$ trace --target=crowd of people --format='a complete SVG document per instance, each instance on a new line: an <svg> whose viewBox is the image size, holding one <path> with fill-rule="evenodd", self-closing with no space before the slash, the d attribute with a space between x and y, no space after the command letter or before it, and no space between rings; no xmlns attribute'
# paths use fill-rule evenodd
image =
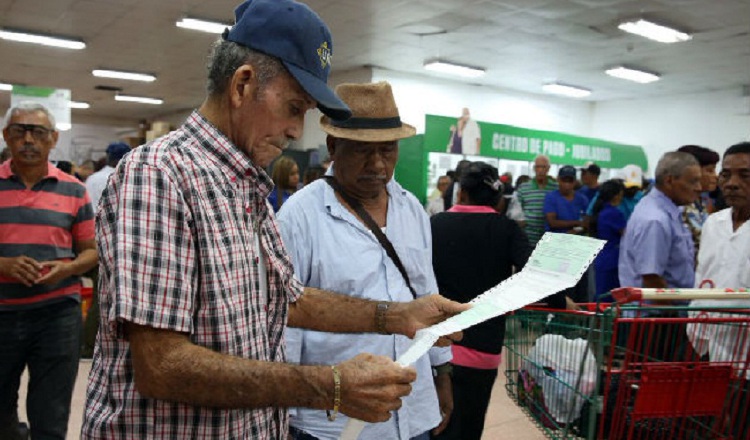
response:
<svg viewBox="0 0 750 440"><path fill-rule="evenodd" d="M21 374L28 367L27 413L32 439L65 439L81 348L80 277L98 267L94 331L84 337L93 348L81 439L183 438L338 439L349 417L369 422L359 439L479 439L501 357L505 318L501 316L459 333L444 337L410 368L395 363L417 331L470 308L466 303L522 268L545 231L591 235L608 241L595 266L596 299L618 285L654 287L691 287L708 278L719 287L749 287L750 237L750 143L735 144L725 152L717 181L718 153L692 145L664 155L656 166L654 187L645 187L640 168L627 166L619 177L599 184L600 167L590 163L579 170L566 164L552 177L548 156L534 159L534 176L523 181L482 162L462 161L450 176L441 177L427 214L419 201L392 177L399 157L399 140L415 135L416 128L402 121L389 83L341 84L334 91L327 87L332 46L329 28L308 6L289 0L247 0L235 10L236 23L212 46L206 100L173 132L135 149L120 143L109 144L100 170L92 162L64 171L47 160L58 139L54 116L41 104L20 102L7 111L2 131L10 156L0 166L0 196L3 212L0 237L0 439L20 439L17 399ZM301 185L299 164L280 154L288 142L301 136L306 111L318 107L331 165L307 168ZM576 308L575 301L590 300L587 277L576 287L544 299L553 308Z"/></svg>

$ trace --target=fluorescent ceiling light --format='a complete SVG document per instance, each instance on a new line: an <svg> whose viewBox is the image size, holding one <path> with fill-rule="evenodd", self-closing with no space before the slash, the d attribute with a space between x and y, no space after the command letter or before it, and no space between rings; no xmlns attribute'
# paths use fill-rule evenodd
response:
<svg viewBox="0 0 750 440"><path fill-rule="evenodd" d="M71 129L72 127L73 126L69 123L56 123L56 130L61 131L67 131Z"/></svg>
<svg viewBox="0 0 750 440"><path fill-rule="evenodd" d="M558 83L549 83L542 86L543 90L549 93L551 93L569 97L580 98L588 96L591 94L591 90L586 89L579 87Z"/></svg>
<svg viewBox="0 0 750 440"><path fill-rule="evenodd" d="M656 74L622 66L618 66L606 70L606 73L611 76L615 77L640 83L650 83L659 80L660 76Z"/></svg>
<svg viewBox="0 0 750 440"><path fill-rule="evenodd" d="M624 31L645 37L663 43L672 43L690 40L692 36L674 29L645 20L641 19L637 21L622 22L618 27L618 28Z"/></svg>
<svg viewBox="0 0 750 440"><path fill-rule="evenodd" d="M1 83L0 84L0 91L12 91L13 86L11 85L13 84Z"/></svg>
<svg viewBox="0 0 750 440"><path fill-rule="evenodd" d="M232 26L224 23L186 17L175 23L177 27L216 34L222 34L226 28L230 27Z"/></svg>
<svg viewBox="0 0 750 440"><path fill-rule="evenodd" d="M145 97L132 96L128 95L119 95L115 95L115 101L133 102L149 104L155 105L159 105L163 104L163 100L161 99Z"/></svg>
<svg viewBox="0 0 750 440"><path fill-rule="evenodd" d="M54 47L79 50L83 49L87 46L83 41L58 37L30 33L6 29L0 29L0 39L37 44Z"/></svg>
<svg viewBox="0 0 750 440"><path fill-rule="evenodd" d="M84 102L70 101L69 103L69 107L75 109L86 109L90 108L90 104L88 102Z"/></svg>
<svg viewBox="0 0 750 440"><path fill-rule="evenodd" d="M483 76L486 70L480 68L462 65L444 61L433 60L425 63L423 67L427 70L470 78L475 78Z"/></svg>
<svg viewBox="0 0 750 440"><path fill-rule="evenodd" d="M137 81L148 82L152 82L157 78L153 75L140 73L109 70L97 69L92 71L93 75L98 77L119 79Z"/></svg>

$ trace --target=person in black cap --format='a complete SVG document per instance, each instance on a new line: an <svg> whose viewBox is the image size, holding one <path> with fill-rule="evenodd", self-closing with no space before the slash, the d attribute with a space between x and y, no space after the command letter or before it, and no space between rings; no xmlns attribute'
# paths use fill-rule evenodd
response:
<svg viewBox="0 0 750 440"><path fill-rule="evenodd" d="M266 199L274 184L264 170L289 142L301 136L306 111L317 106L326 115L337 120L348 118L350 110L326 85L333 49L329 28L308 6L289 0L247 0L236 9L236 23L214 47L208 70L208 97L179 129L132 151L118 165L101 197L97 214L97 240L100 251L100 327L88 387L81 438L133 439L142 438L287 439L288 431L287 407L306 407L329 411L331 420L340 412L370 422L386 421L408 393L416 376L414 368L402 368L389 358L364 353L333 366L304 366L285 363L284 333L287 325L336 332L376 332L382 319L389 332L413 336L417 330L468 308L434 294L408 303L394 302L383 315L374 302L301 286L297 279Z"/></svg>
<svg viewBox="0 0 750 440"><path fill-rule="evenodd" d="M592 162L588 162L584 167L580 169L580 179L583 186L578 191L585 195L589 200L593 200L599 189L599 184L598 180L601 173L601 168L596 164Z"/></svg>

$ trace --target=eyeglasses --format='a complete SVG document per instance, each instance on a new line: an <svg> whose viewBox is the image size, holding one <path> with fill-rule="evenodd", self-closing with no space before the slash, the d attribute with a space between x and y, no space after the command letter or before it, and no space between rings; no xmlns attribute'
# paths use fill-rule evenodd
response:
<svg viewBox="0 0 750 440"><path fill-rule="evenodd" d="M14 123L8 125L6 128L8 135L11 139L23 138L27 132L31 132L33 138L38 141L45 140L48 138L51 133L56 131L40 125L30 124L20 124Z"/></svg>

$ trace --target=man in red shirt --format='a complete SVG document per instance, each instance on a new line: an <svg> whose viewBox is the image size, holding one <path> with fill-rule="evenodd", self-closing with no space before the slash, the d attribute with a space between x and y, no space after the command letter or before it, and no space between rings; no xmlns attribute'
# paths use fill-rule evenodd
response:
<svg viewBox="0 0 750 440"><path fill-rule="evenodd" d="M91 269L97 262L97 252L95 248L93 210L84 185L74 177L63 173L47 160L58 139L54 118L44 106L31 102L22 102L8 111L2 135L11 152L11 159L0 166L0 439L15 439L18 435L17 401L21 375L25 367L29 369L27 413L34 438L65 439L72 393L77 373L80 347L81 316L80 307L80 275Z"/></svg>

